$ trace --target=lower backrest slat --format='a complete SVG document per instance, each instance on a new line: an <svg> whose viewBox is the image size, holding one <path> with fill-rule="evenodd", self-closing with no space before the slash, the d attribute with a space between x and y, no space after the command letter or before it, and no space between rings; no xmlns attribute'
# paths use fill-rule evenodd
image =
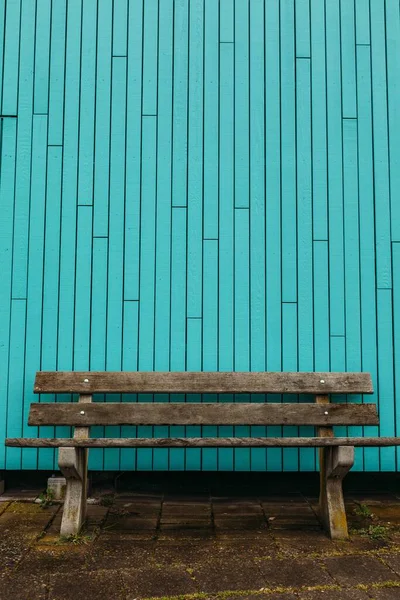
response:
<svg viewBox="0 0 400 600"><path fill-rule="evenodd" d="M345 425L375 425L379 423L375 404L336 404L322 405L303 403L288 403L284 404L270 403L155 403L95 403L83 405L76 403L63 404L35 403L30 406L29 425L69 425L82 427L94 425L305 425L322 426Z"/></svg>

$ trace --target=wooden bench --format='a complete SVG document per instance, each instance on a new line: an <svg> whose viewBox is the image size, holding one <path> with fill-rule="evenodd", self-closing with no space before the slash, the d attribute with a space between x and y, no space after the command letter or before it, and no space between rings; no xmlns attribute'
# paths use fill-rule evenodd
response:
<svg viewBox="0 0 400 600"><path fill-rule="evenodd" d="M89 448L117 448L128 447L143 448L178 447L212 448L264 447L320 447L320 514L324 527L332 539L347 538L348 533L341 481L354 463L354 446L381 446L400 445L400 438L334 438L333 425L378 425L379 421L375 404L329 403L329 396L333 394L369 394L374 391L369 373L277 373L141 372L37 372L34 390L37 394L72 393L79 394L79 403L33 403L30 408L29 425L75 426L74 438L8 438L5 445L21 447L59 447L59 467L66 478L67 484L61 532L65 536L78 533L85 519L87 488L87 461ZM317 437L292 437L266 438L262 437L192 438L90 438L90 427L101 425L276 425L313 426L317 428ZM98 393L166 393L170 394L183 393L241 394L245 393L314 395L314 403L188 403L182 402L126 403L92 403L92 395Z"/></svg>

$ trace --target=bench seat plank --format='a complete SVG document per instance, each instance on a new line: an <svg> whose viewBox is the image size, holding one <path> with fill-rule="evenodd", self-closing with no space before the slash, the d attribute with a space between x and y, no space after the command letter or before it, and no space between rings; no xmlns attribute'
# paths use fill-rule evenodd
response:
<svg viewBox="0 0 400 600"><path fill-rule="evenodd" d="M373 388L370 373L337 373L261 372L61 372L47 372L43 371L36 374L34 389L35 393L78 393L82 394L103 393L254 393L317 394L348 394L373 393Z"/></svg>
<svg viewBox="0 0 400 600"><path fill-rule="evenodd" d="M30 411L28 425L71 425L79 427L93 425L198 425L311 425L317 426L348 425L377 425L379 421L375 404L336 404L322 405L306 403L166 403L96 403L84 405L77 403L32 403Z"/></svg>
<svg viewBox="0 0 400 600"><path fill-rule="evenodd" d="M299 438L269 438L230 437L226 438L90 438L86 439L70 438L7 438L4 445L14 447L62 447L107 448L118 448L135 447L146 448L169 447L194 447L198 448L221 447L310 447L359 446L379 447L384 446L400 446L400 438L389 437L373 438L350 438L346 437L328 438L319 437Z"/></svg>

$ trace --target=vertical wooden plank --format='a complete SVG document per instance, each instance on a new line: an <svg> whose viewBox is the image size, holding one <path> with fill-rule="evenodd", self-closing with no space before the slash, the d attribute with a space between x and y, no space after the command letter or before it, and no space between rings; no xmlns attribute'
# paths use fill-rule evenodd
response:
<svg viewBox="0 0 400 600"><path fill-rule="evenodd" d="M295 4L296 34L296 58L310 58L310 0L296 0Z"/></svg>
<svg viewBox="0 0 400 600"><path fill-rule="evenodd" d="M287 0L281 4L280 23L280 54L281 60L280 79L281 93L279 98L279 89L274 101L276 113L280 102L280 118L282 153L281 171L282 217L282 302L297 302L297 251L296 196L296 131L295 116L296 112L295 95L295 27L294 18L295 12L293 0ZM271 64L273 60L273 49L271 49ZM280 126L276 122L275 127Z"/></svg>
<svg viewBox="0 0 400 600"><path fill-rule="evenodd" d="M77 213L76 263L75 272L76 279L75 292L74 336L73 357L73 369L79 371L85 371L89 370L90 362L90 334L92 278L92 217L93 215L91 206L78 206Z"/></svg>
<svg viewBox="0 0 400 600"><path fill-rule="evenodd" d="M106 368L106 349L107 327L107 272L108 250L108 242L107 238L93 238L92 282L91 315L90 346L90 369L96 371L104 371ZM100 470L104 469L104 450L99 448L89 450L89 469ZM97 426L91 428L91 436L96 437L104 437L104 427ZM105 401L105 395L96 396L96 401Z"/></svg>
<svg viewBox="0 0 400 600"><path fill-rule="evenodd" d="M393 436L395 433L395 427L396 417L395 413L393 347L393 317L392 290L386 289L377 289L377 320L378 342L378 370L379 392L379 407L380 423L379 432L381 436ZM380 470L385 471L394 471L396 468L396 459L395 450L392 446L380 449Z"/></svg>
<svg viewBox="0 0 400 600"><path fill-rule="evenodd" d="M47 185L45 203L44 249L43 298L43 313L41 339L42 347L41 366L42 370L57 370L57 350L58 316L59 272L60 238L62 150L60 147L49 147L47 155ZM54 462L55 454L54 450L49 449L49 451L41 455L41 460L45 462L48 460ZM55 436L55 427L50 426L41 428L41 434L51 437ZM55 402L55 394L50 394L45 397L48 402Z"/></svg>
<svg viewBox="0 0 400 600"><path fill-rule="evenodd" d="M136 371L138 368L138 329L139 303L136 301L124 301L123 326L123 343L122 366L122 370L127 371ZM133 470L136 464L137 452L135 448L125 448L121 449L120 466L121 470ZM122 437L136 437L137 433L137 427L126 425L121 427L121 433ZM131 402L137 401L137 394L122 394L122 401Z"/></svg>
<svg viewBox="0 0 400 600"><path fill-rule="evenodd" d="M159 30L158 104L157 131L157 187L156 210L156 238L155 305L155 315L154 368L158 371L168 371L170 367L170 318L171 308L169 300L171 295L171 235L172 175L171 171L172 149L172 96L173 8L173 0L169 0L160 4L159 20L163 25ZM169 449L158 448L153 450L153 470L168 470ZM154 429L154 437L162 437L168 434L168 427L157 425ZM160 394L156 396L156 401L169 402L169 394Z"/></svg>
<svg viewBox="0 0 400 600"><path fill-rule="evenodd" d="M123 316L123 263L124 241L125 174L126 112L126 58L119 58L112 59L112 89L111 112L111 137L110 156L109 241L108 266L107 329L106 370L120 370L122 366L122 338ZM105 468L110 469L119 469L120 449L114 449L105 454ZM105 433L106 437L120 436L120 427L105 427ZM120 401L121 397L117 395L112 397L112 401Z"/></svg>
<svg viewBox="0 0 400 600"><path fill-rule="evenodd" d="M110 138L111 85L112 56L112 0L104 0L98 4L97 19L97 48L96 59L97 65L95 99L95 136L94 193L94 236L108 236L109 200ZM132 112L140 122L141 106L141 101L138 106L132 107ZM139 66L132 72L141 73L141 60ZM127 130L130 131L130 121L127 121ZM136 140L140 146L140 134ZM136 173L137 169L132 168L132 172ZM128 102L131 97L128 92ZM134 6L140 4L135 2Z"/></svg>
<svg viewBox="0 0 400 600"><path fill-rule="evenodd" d="M46 116L36 115L33 118L32 145L32 161L30 199L29 246L27 309L26 342L25 384L23 435L37 435L37 428L28 428L27 423L30 402L38 400L33 393L33 382L36 369L40 371L42 347L42 339L44 260L45 216L47 143L47 136L48 120ZM25 450L22 455L22 468L52 468L54 452L33 451ZM40 401L46 401L46 396L41 396Z"/></svg>
<svg viewBox="0 0 400 600"><path fill-rule="evenodd" d="M234 236L234 335L234 371L250 371L250 366L250 251L250 221L248 209L235 209ZM255 451L248 449L234 449L235 470L251 470L251 454ZM250 428L246 426L235 426L234 430L235 436L250 436ZM250 402L250 394L238 394L234 396L236 402ZM261 450L265 460L265 451ZM265 428L263 428L265 436Z"/></svg>
<svg viewBox="0 0 400 600"><path fill-rule="evenodd" d="M359 215L360 211L359 202L358 178L357 133L357 122L353 120L343 120L343 151L344 173L344 241L346 250L345 261L345 301L346 323L346 371L361 371L361 325L360 302L360 256ZM355 449L355 470L363 469L363 454L362 449ZM349 427L348 431L350 436L362 436L362 427ZM351 398L351 402L361 402L362 398L359 394Z"/></svg>
<svg viewBox="0 0 400 600"><path fill-rule="evenodd" d="M331 336L330 343L330 370L334 372L346 371L346 343L345 336ZM335 436L345 436L347 432L347 427L343 426L335 427ZM339 395L335 395L335 402L346 402L346 396Z"/></svg>
<svg viewBox="0 0 400 600"><path fill-rule="evenodd" d="M398 59L400 52L400 14L399 3L393 0L389 0L386 4L386 35L387 57L388 113L389 141L390 192L391 204L390 202L391 214L391 240L400 241L400 209L398 200L400 189L400 158L398 150L400 146L400 113L399 109L400 95L400 64Z"/></svg>
<svg viewBox="0 0 400 600"><path fill-rule="evenodd" d="M80 100L79 145L78 154L79 158L78 167L78 205L92 205L94 201L93 190L94 166L94 143L95 121L96 61L97 0L87 0L83 2L82 21L82 30Z"/></svg>
<svg viewBox="0 0 400 600"><path fill-rule="evenodd" d="M173 100L173 179L172 198L173 206L187 206L187 145L188 101L188 44L189 26L188 22L189 14L188 0L175 0L174 5L174 57Z"/></svg>
<svg viewBox="0 0 400 600"><path fill-rule="evenodd" d="M158 48L158 0L146 0L143 5L144 7L144 29L143 52L143 87L142 110L142 115L157 115L157 72L158 64L157 60Z"/></svg>
<svg viewBox="0 0 400 600"><path fill-rule="evenodd" d="M328 240L328 222L327 155L327 115L326 92L326 81L327 77L326 66L325 14L325 4L317 0L311 0L311 91L312 113L312 160L313 216L313 239L318 240Z"/></svg>
<svg viewBox="0 0 400 600"><path fill-rule="evenodd" d="M329 280L328 257L328 242L324 241L315 241L313 244L313 278L314 284L313 288L314 304L314 363L316 372L330 371L329 363L330 352L329 335Z"/></svg>
<svg viewBox="0 0 400 600"><path fill-rule="evenodd" d="M356 9L356 45L366 45L370 44L370 4L369 0L356 0L355 11Z"/></svg>
<svg viewBox="0 0 400 600"><path fill-rule="evenodd" d="M266 236L265 232L266 206L265 172L266 166L271 157L267 150L276 144L275 130L267 125L271 123L266 116L265 107L265 87L266 70L273 65L268 63L269 52L266 47L271 31L269 27L270 21L275 18L275 13L267 14L269 9L264 7L262 2L250 3L249 23L250 27L249 73L250 93L249 103L250 109L250 196L249 200L250 268L250 371L264 371L266 362L265 327L266 300L265 295L265 254ZM266 451L250 451L251 469L265 470ZM265 436L265 428L251 428L251 434L260 433ZM252 395L251 400L256 402L265 400L262 396ZM266 135L265 126L266 122L271 144L266 144ZM274 110L275 98L271 97L270 109ZM248 455L243 451L243 468ZM279 38L271 36L272 45ZM270 172L271 178L275 178L275 173ZM242 429L242 434L248 433Z"/></svg>
<svg viewBox="0 0 400 600"><path fill-rule="evenodd" d="M90 312L91 300L92 268L92 208L87 206L78 206L77 229L76 270L75 305L74 332L74 370L85 371L89 369Z"/></svg>
<svg viewBox="0 0 400 600"><path fill-rule="evenodd" d="M329 246L330 299L330 327L331 335L344 335L345 331L344 316L344 258L343 235L343 184L342 161L342 122L341 105L342 99L341 88L340 51L340 36L339 5L338 0L326 0L326 21L329 25L326 30L326 55L327 67L327 96L328 168L329 227L329 238L336 241Z"/></svg>
<svg viewBox="0 0 400 600"><path fill-rule="evenodd" d="M282 370L291 372L298 370L298 348L296 334L298 326L297 319L297 303L282 303ZM293 472L299 470L299 451L295 448L290 448L283 451L283 470ZM292 426L285 426L282 428L284 436L299 436L299 428ZM293 402L293 397L288 397L288 395L283 395L283 402Z"/></svg>
<svg viewBox="0 0 400 600"><path fill-rule="evenodd" d="M235 208L249 208L250 152L250 90L249 81L250 73L249 50L249 0L237 0L235 4L235 50L234 54L235 66L235 80L234 84L235 102L235 115L234 119L235 133Z"/></svg>
<svg viewBox="0 0 400 600"><path fill-rule="evenodd" d="M203 247L203 317L202 321L203 329L202 366L204 371L218 371L218 240L204 240ZM217 453L216 449L206 448L202 450L202 469L208 471L217 469ZM217 426L202 426L202 435L205 437L212 437L217 436ZM217 402L217 395L206 394L202 396L204 402Z"/></svg>
<svg viewBox="0 0 400 600"><path fill-rule="evenodd" d="M2 98L2 115L17 115L18 88L19 68L20 23L21 11L21 0L8 0L6 5L5 18L4 57L3 63Z"/></svg>
<svg viewBox="0 0 400 600"><path fill-rule="evenodd" d="M281 241L281 170L280 159L281 151L280 128L280 104L281 100L279 60L280 56L280 33L279 10L278 3L265 3L265 88L268 92L265 98L265 179L265 191L267 200L265 209L266 229L266 276L265 280L266 328L266 370L280 371L282 367L282 333L281 329L282 311L282 285L281 272L282 264ZM266 454L267 470L282 471L282 449L268 449ZM282 435L282 427L267 427L267 436ZM270 395L267 400L275 402L281 402L281 395Z"/></svg>
<svg viewBox="0 0 400 600"><path fill-rule="evenodd" d="M186 371L202 371L202 318L187 318L187 354ZM192 471L196 471L201 470L201 449L197 448L188 448L185 452L185 470ZM201 425L185 426L185 437L201 437ZM193 402L197 403L201 402L201 394L186 394L186 402Z"/></svg>
<svg viewBox="0 0 400 600"><path fill-rule="evenodd" d="M356 67L355 44L355 9L354 0L341 0L340 7L341 33L341 59L342 81L342 113L344 118L355 118L357 114L356 99L357 101L356 88Z"/></svg>
<svg viewBox="0 0 400 600"><path fill-rule="evenodd" d="M235 209L235 262L234 283L235 333L235 347L234 365L235 371L250 371L250 262L250 223L249 210L245 209Z"/></svg>
<svg viewBox="0 0 400 600"><path fill-rule="evenodd" d="M296 64L296 99L297 121L297 206L298 242L298 294L299 344L299 371L313 371L313 304L309 294L313 284L312 245L312 197L311 174L311 110L310 87L310 62L306 59L297 59Z"/></svg>
<svg viewBox="0 0 400 600"><path fill-rule="evenodd" d="M392 286L391 273L390 222L389 158L388 150L387 75L385 32L385 1L378 0L371 4L371 28L372 86L374 169L376 213L376 253L377 287L381 289L388 289Z"/></svg>
<svg viewBox="0 0 400 600"><path fill-rule="evenodd" d="M140 240L140 207L141 165L142 97L142 48L143 26L143 6L142 2L129 3L127 89L126 142L126 163L132 166L126 170L126 190L125 223L125 250L124 273L124 296L126 300L137 300L139 296L139 262Z"/></svg>
<svg viewBox="0 0 400 600"><path fill-rule="evenodd" d="M128 0L118 0L118 2L114 2L113 11L113 44L112 53L114 57L123 56L127 56L127 43L128 21Z"/></svg>
<svg viewBox="0 0 400 600"><path fill-rule="evenodd" d="M220 226L219 239L219 369L229 371L233 369L233 341L234 325L233 320L234 266L234 202L233 171L233 124L234 108L233 49L232 44L220 44L220 108L219 121L220 125L219 134L220 159L219 168L219 222ZM218 468L222 470L234 470L233 449L218 449ZM218 427L219 435L225 436L233 435L233 427L225 426ZM227 402L234 400L232 396L228 394L220 397L220 401Z"/></svg>
<svg viewBox="0 0 400 600"><path fill-rule="evenodd" d="M250 32L251 36L250 55L250 137L251 141L250 156L250 302L250 323L251 349L250 370L259 371L265 369L265 223L266 216L265 211L265 167L267 174L267 179L271 178L271 189L273 184L279 181L279 162L272 155L279 144L279 106L276 102L277 97L264 98L265 73L273 77L271 57L269 53L272 47L279 52L277 35L271 39L269 35L278 23L274 18L279 16L268 7L264 16L263 2L256 1L250 5ZM264 17L267 29L266 56L264 56ZM264 131L265 107L265 100L267 100L266 112L267 132ZM275 74L279 83L279 74L275 68ZM272 122L278 114L278 123ZM265 140L269 134L269 142Z"/></svg>
<svg viewBox="0 0 400 600"><path fill-rule="evenodd" d="M184 371L186 362L186 284L186 247L187 225L187 212L185 208L172 208L172 237L171 241L172 245L171 284L171 347L170 351L171 371ZM170 459L169 466L170 470L182 470L184 467L184 450L175 448L170 450ZM170 427L170 435L173 436L183 435L183 427ZM171 401L183 401L183 395L176 394L171 397Z"/></svg>
<svg viewBox="0 0 400 600"><path fill-rule="evenodd" d="M5 18L6 12L6 0L1 0L0 3L0 106L2 106L3 79L4 63L4 50L5 32L6 16Z"/></svg>
<svg viewBox="0 0 400 600"><path fill-rule="evenodd" d="M313 279L314 283L313 288L314 316L314 368L316 372L330 371L330 344L329 317L329 243L325 241L315 241L313 244ZM301 458L305 453L306 459L313 470L315 469L317 452L314 450L310 451L301 449ZM305 428L301 428L301 433L306 430L309 434L314 435L313 429Z"/></svg>
<svg viewBox="0 0 400 600"><path fill-rule="evenodd" d="M26 299L12 299L11 304L10 345L8 372L8 392L7 415L7 429L6 433L7 437L16 437L21 436L23 425L23 376L22 376L24 360L26 316ZM6 448L6 464L8 469L21 469L22 448Z"/></svg>
<svg viewBox="0 0 400 600"><path fill-rule="evenodd" d="M156 184L157 122L155 117L143 117L142 128L142 156L141 221L140 273L139 336L139 370L154 371L154 341L155 277L155 260L156 250L155 246L156 216ZM137 468L141 470L151 470L153 453L152 449L137 449ZM152 435L152 428L139 426L137 435ZM145 402L155 401L151 394L138 395L138 401Z"/></svg>
<svg viewBox="0 0 400 600"><path fill-rule="evenodd" d="M51 0L37 0L36 7L36 24L35 47L34 91L34 114L47 114L48 110L49 74L50 40L51 6Z"/></svg>
<svg viewBox="0 0 400 600"><path fill-rule="evenodd" d="M29 197L31 173L32 127L33 97L33 75L35 32L35 7L33 3L23 3L21 13L20 63L19 68L17 139L16 176L15 205L12 292L13 298L25 298L27 293L28 238L29 220Z"/></svg>
<svg viewBox="0 0 400 600"><path fill-rule="evenodd" d="M0 361L3 366L8 365L10 348L11 300L13 230L16 151L16 119L2 120L0 127L1 141L1 156L0 203L0 209L2 217L0 221L0 269L2 280L0 288ZM0 379L0 468L4 469L6 465L6 452L4 444L6 432L8 385L7 377L3 375Z"/></svg>
<svg viewBox="0 0 400 600"><path fill-rule="evenodd" d="M204 26L203 19L204 6L202 0L192 0L190 6L189 29L189 95L188 152L188 263L187 290L187 311L188 317L200 317L202 312L202 251L203 221L202 217L203 207L203 81L204 70L203 59L204 48L203 31Z"/></svg>
<svg viewBox="0 0 400 600"><path fill-rule="evenodd" d="M400 307L400 243L392 243L393 261L393 297L394 319L393 323L394 333L393 337L394 349L394 362L395 384L395 430L397 437L400 432L400 312L398 307ZM400 449L396 448L397 462L397 467L398 469L400 458ZM369 468L369 462L365 464Z"/></svg>
<svg viewBox="0 0 400 600"><path fill-rule="evenodd" d="M313 262L312 179L311 117L311 76L309 59L296 59L296 110L297 122L296 126L297 140L297 188L298 270L298 367L299 371L314 371L314 319L313 298L311 292L313 285ZM314 452L309 449L301 449L300 454L300 469L309 470L314 468ZM312 430L302 426L299 430L301 435L312 435Z"/></svg>
<svg viewBox="0 0 400 600"><path fill-rule="evenodd" d="M49 91L49 104L48 108L49 122L48 141L49 145L61 145L63 142L63 124L64 102L64 83L65 55L66 24L67 7L66 0L61 0L52 4L51 19L51 33Z"/></svg>
<svg viewBox="0 0 400 600"><path fill-rule="evenodd" d="M72 370L73 365L75 275L76 242L77 220L77 156L79 121L80 46L81 32L81 0L70 0L67 5L66 59L65 72L65 93L64 130L63 177L61 225L60 289L59 312L58 370Z"/></svg>
<svg viewBox="0 0 400 600"><path fill-rule="evenodd" d="M220 14L220 43L231 43L235 41L234 34L234 0L220 0L219 12Z"/></svg>
<svg viewBox="0 0 400 600"><path fill-rule="evenodd" d="M372 109L370 50L369 46L358 46L357 51L357 87L358 145L359 197L363 207L359 214L360 222L360 277L361 311L362 361L362 369L371 373L374 386L374 394L368 397L368 402L378 402L377 365L377 334L376 327L371 327L371 323L376 323L376 284L375 261L375 218L373 174ZM372 471L379 471L379 448L365 448L364 453L366 468ZM378 426L366 426L363 433L368 436L378 435Z"/></svg>
<svg viewBox="0 0 400 600"><path fill-rule="evenodd" d="M219 111L219 83L218 79L219 57L219 13L216 9L214 0L205 0L204 33L204 145L203 214L204 239L218 239L218 155L219 149L217 136Z"/></svg>

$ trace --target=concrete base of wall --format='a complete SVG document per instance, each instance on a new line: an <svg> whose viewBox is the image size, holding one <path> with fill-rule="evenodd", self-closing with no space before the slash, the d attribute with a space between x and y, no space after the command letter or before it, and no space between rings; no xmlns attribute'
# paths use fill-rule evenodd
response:
<svg viewBox="0 0 400 600"><path fill-rule="evenodd" d="M5 482L3 478L1 471L0 474L0 495L4 493L5 489Z"/></svg>

